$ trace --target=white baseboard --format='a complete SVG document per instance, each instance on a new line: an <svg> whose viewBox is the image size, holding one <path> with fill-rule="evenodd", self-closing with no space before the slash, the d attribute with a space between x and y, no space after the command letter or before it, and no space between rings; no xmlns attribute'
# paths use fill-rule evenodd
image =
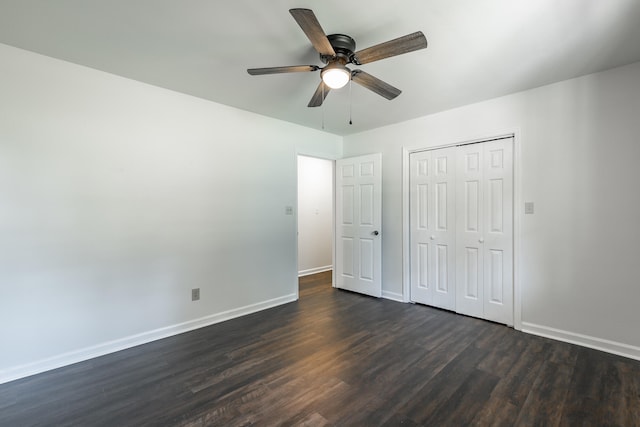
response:
<svg viewBox="0 0 640 427"><path fill-rule="evenodd" d="M301 269L298 273L298 277L300 277L309 275L323 272L328 271L333 269L333 268L332 264L327 266L319 267L310 269L302 270Z"/></svg>
<svg viewBox="0 0 640 427"><path fill-rule="evenodd" d="M402 294L383 290L382 293L382 298L383 298L399 302L405 302Z"/></svg>
<svg viewBox="0 0 640 427"><path fill-rule="evenodd" d="M166 327L126 337L112 341L58 355L31 363L0 370L0 384L6 383L15 380L62 367L115 352L165 338L260 311L297 300L296 293L253 304Z"/></svg>
<svg viewBox="0 0 640 427"><path fill-rule="evenodd" d="M528 333L590 348L622 356L637 360L640 360L640 347L590 336L557 329L525 322L522 322L522 331Z"/></svg>

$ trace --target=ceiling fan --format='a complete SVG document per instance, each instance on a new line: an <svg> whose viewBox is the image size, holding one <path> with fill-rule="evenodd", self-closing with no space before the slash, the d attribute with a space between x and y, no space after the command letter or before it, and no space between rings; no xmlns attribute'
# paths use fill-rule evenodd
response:
<svg viewBox="0 0 640 427"><path fill-rule="evenodd" d="M359 69L351 70L345 65L352 64L358 66L394 56L426 48L427 41L423 33L419 31L356 52L356 43L352 37L342 34L336 34L326 35L312 10L299 8L294 8L289 11L320 55L321 61L326 65L322 67L314 65L287 66L249 69L246 71L251 75L259 75L300 72L312 72L320 70L321 81L307 107L316 107L321 105L331 89L338 89L345 86L348 82L352 81L390 100L398 96L402 91L387 83Z"/></svg>

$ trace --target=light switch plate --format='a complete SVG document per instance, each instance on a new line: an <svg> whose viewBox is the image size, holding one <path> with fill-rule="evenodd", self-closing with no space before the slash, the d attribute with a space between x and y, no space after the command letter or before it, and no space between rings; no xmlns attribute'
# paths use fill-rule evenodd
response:
<svg viewBox="0 0 640 427"><path fill-rule="evenodd" d="M525 214L534 214L534 203L532 202L525 202Z"/></svg>

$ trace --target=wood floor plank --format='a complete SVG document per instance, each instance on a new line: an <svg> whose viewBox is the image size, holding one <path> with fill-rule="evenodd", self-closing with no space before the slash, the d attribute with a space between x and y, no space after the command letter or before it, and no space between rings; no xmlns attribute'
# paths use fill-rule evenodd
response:
<svg viewBox="0 0 640 427"><path fill-rule="evenodd" d="M522 333L500 325L416 304L403 304L331 288L331 271L300 278L300 300L295 302L63 368L0 385L0 426L132 426L151 425L174 426L330 426L465 425L488 426L534 425L603 425L640 427L640 362Z"/></svg>
<svg viewBox="0 0 640 427"><path fill-rule="evenodd" d="M620 417L624 420L624 425L635 426L640 426L640 364L626 360L622 362L617 362L622 373L622 383L623 387L622 391L624 398L624 405L622 405Z"/></svg>
<svg viewBox="0 0 640 427"><path fill-rule="evenodd" d="M486 354L487 350L478 349L470 345L451 361L420 390L411 399L400 411L419 424L425 423L439 407L446 404L450 399L452 395L458 390L469 376L474 372L479 360L481 360Z"/></svg>
<svg viewBox="0 0 640 427"><path fill-rule="evenodd" d="M638 414L640 410L640 398L634 386L634 381L638 376L638 372L626 361L612 355L603 355L599 352L589 349L579 349L574 373L567 397L563 419L563 423L587 425L602 425L615 426L640 425Z"/></svg>
<svg viewBox="0 0 640 427"><path fill-rule="evenodd" d="M510 402L501 398L496 398L492 396L486 402L478 411L469 424L475 426L509 427L516 425L516 421L520 410L517 406Z"/></svg>
<svg viewBox="0 0 640 427"><path fill-rule="evenodd" d="M550 344L545 340L538 337L528 336L526 347L517 357L515 362L508 371L496 372L503 377L494 390L492 395L497 398L502 399L511 403L520 409L524 404L544 364L546 352ZM491 367L483 363L483 368L492 371Z"/></svg>
<svg viewBox="0 0 640 427"><path fill-rule="evenodd" d="M533 384L516 421L516 425L549 426L559 426L563 413L565 399L569 389L573 372L573 368L563 364L557 364L546 360L539 372L537 377Z"/></svg>
<svg viewBox="0 0 640 427"><path fill-rule="evenodd" d="M468 425L477 415L490 399L491 393L499 380L499 377L485 372L478 369L473 369L461 384L445 403L441 405L429 416L424 424L431 425Z"/></svg>

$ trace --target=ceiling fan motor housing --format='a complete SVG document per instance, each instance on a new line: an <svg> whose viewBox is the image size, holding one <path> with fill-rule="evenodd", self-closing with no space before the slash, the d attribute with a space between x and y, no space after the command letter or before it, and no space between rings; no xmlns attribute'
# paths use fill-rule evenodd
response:
<svg viewBox="0 0 640 427"><path fill-rule="evenodd" d="M356 46L355 40L350 36L342 34L332 34L327 36L328 39L336 54L335 59L344 65L351 62ZM320 54L320 58L323 63L327 64L332 61L335 57Z"/></svg>

